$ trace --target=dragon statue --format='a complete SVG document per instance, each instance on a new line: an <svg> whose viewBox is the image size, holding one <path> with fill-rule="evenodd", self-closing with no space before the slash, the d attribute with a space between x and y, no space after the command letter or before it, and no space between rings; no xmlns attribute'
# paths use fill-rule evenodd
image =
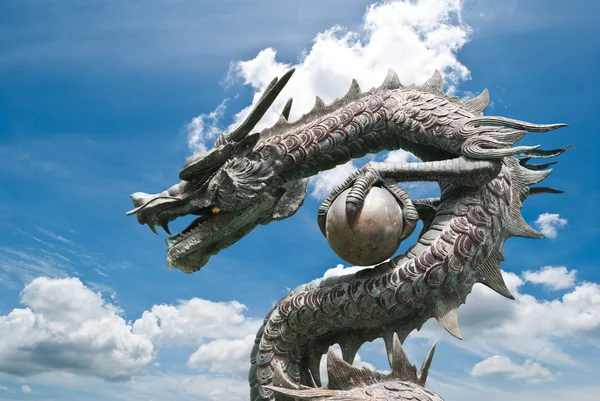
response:
<svg viewBox="0 0 600 401"><path fill-rule="evenodd" d="M318 222L323 234L328 209L337 196L348 190L345 208L349 222L359 214L367 193L372 186L386 188L396 197L404 216L402 239L408 238L422 220L423 227L416 244L401 255L351 275L320 279L296 288L276 303L256 335L249 375L252 401L281 399L374 400L442 400L424 387L434 349L428 355L419 374L408 361L400 345L412 330L419 329L432 316L453 336L461 338L456 313L475 283L481 283L502 295L512 299L500 270L505 240L512 236L535 238L544 237L525 222L519 210L528 195L561 192L550 188L533 186L548 177L550 164L530 164L531 159L558 156L570 147L544 151L537 146L514 146L529 132L549 132L565 124L539 125L502 117L482 115L489 102L488 90L468 101L444 94L442 76L438 71L423 85L402 86L397 74L390 70L382 85L363 93L354 79L346 96L327 105L317 96L313 109L293 123L288 120L292 99L287 102L276 125L261 132L250 134L292 75L292 70L272 81L245 121L234 130L223 133L209 151L190 156L179 175L182 182L159 194L135 193L131 195L139 224L147 224L154 232L157 224L169 232L168 222L185 215L199 215L187 228L168 238L167 266L189 273L199 270L215 254L237 242L257 226L292 216L304 202L308 177L367 154L402 149L412 153L421 161L408 163L367 163L332 192L318 210ZM392 371L388 374L351 366L362 343L383 337ZM413 200L396 183L413 181L438 182L441 197ZM319 365L322 355L327 354L329 381L325 389L321 383ZM341 345L342 360L329 349L334 344Z"/></svg>

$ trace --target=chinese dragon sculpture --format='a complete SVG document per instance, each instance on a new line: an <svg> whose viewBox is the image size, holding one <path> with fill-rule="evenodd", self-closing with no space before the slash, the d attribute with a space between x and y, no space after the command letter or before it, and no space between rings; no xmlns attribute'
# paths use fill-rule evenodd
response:
<svg viewBox="0 0 600 401"><path fill-rule="evenodd" d="M154 232L157 224L169 232L168 223L182 215L199 215L189 226L168 240L167 266L189 273L199 270L217 252L234 244L257 226L292 216L304 202L308 177L371 153L403 149L415 155L421 161L408 163L367 163L330 194L318 210L318 223L324 234L327 211L338 195L347 189L346 212L350 222L357 215L371 186L386 188L396 197L404 216L402 239L410 237L420 219L424 225L416 243L402 255L350 275L322 279L297 287L275 305L259 330L251 353L249 377L252 401L281 399L374 400L442 400L424 387L433 353L433 347L419 372L408 361L400 345L412 330L419 329L432 316L453 336L461 338L456 313L475 283L482 283L505 297L513 298L503 280L499 264L503 259L503 246L508 237L543 238L524 221L520 211L523 201L532 194L561 193L551 188L534 186L548 177L550 164L530 164L531 159L558 156L570 147L543 151L537 146L514 146L529 132L549 132L565 124L541 125L500 117L482 115L490 100L487 90L469 101L444 94L442 76L437 70L425 84L404 86L391 69L381 86L363 93L354 79L347 94L327 106L318 96L312 110L294 122L288 121L292 99L287 102L277 123L263 132L250 134L292 75L293 70L272 81L246 120L235 130L221 134L211 150L191 156L180 173L181 182L159 194L135 193L131 195L139 224L147 224ZM384 340L392 371L388 374L351 366L361 344L379 338ZM413 200L396 184L411 181L438 182L441 197ZM328 354L328 385L322 388L319 366L323 354ZM329 349L334 343L341 345L342 359Z"/></svg>

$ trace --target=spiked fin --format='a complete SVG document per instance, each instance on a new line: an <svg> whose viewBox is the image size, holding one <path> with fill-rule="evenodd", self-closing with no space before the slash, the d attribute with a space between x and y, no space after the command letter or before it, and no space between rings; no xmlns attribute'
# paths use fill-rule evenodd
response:
<svg viewBox="0 0 600 401"><path fill-rule="evenodd" d="M330 347L327 353L327 360L328 388L335 390L347 390L352 387L357 384L356 382L362 378L362 374L361 370L347 363L336 354L332 347Z"/></svg>
<svg viewBox="0 0 600 401"><path fill-rule="evenodd" d="M549 158L558 156L575 146L571 146L567 146L560 148L551 150L533 149L526 152L522 153L523 156L538 158ZM560 126L565 126L564 124ZM556 124L559 125L561 124ZM533 130L528 130L531 131Z"/></svg>
<svg viewBox="0 0 600 401"><path fill-rule="evenodd" d="M385 79L380 87L382 89L397 89L401 87L402 87L401 81L396 73L396 72L391 69L388 69L387 75Z"/></svg>
<svg viewBox="0 0 600 401"><path fill-rule="evenodd" d="M467 100L463 102L465 106L475 113L479 114L483 114L489 104L490 97L488 89L484 89L479 95L472 99Z"/></svg>
<svg viewBox="0 0 600 401"><path fill-rule="evenodd" d="M537 231L528 224L525 221L519 213L517 216L512 216L509 220L507 226L507 231L510 236L514 236L518 237L538 239L545 238L545 235Z"/></svg>
<svg viewBox="0 0 600 401"><path fill-rule="evenodd" d="M546 194L544 193L556 194L560 194L564 193L564 191L555 189L554 188L544 187L532 187L531 186L529 195Z"/></svg>
<svg viewBox="0 0 600 401"><path fill-rule="evenodd" d="M477 269L481 277L479 281L481 283L503 296L514 301L515 298L507 287L502 275L499 263L500 263L500 259L492 254L489 258L480 265Z"/></svg>
<svg viewBox="0 0 600 401"><path fill-rule="evenodd" d="M418 375L417 384L418 384L424 387L426 383L434 354L435 352L436 344L434 343L431 347L426 356L424 360Z"/></svg>
<svg viewBox="0 0 600 401"><path fill-rule="evenodd" d="M316 96L315 103L312 109L312 111L319 110L325 108L325 104L323 100L318 96Z"/></svg>
<svg viewBox="0 0 600 401"><path fill-rule="evenodd" d="M457 307L444 311L436 312L435 317L438 322L447 330L449 334L459 339L462 339L458 323L458 308Z"/></svg>
<svg viewBox="0 0 600 401"><path fill-rule="evenodd" d="M417 382L417 374L416 367L411 364L407 356L404 351L397 334L394 333L393 338L392 362L391 365L392 371L390 375L392 377L405 381Z"/></svg>
<svg viewBox="0 0 600 401"><path fill-rule="evenodd" d="M282 115L280 115L278 119L278 120L274 126L275 127L282 125L287 123L287 119Z"/></svg>
<svg viewBox="0 0 600 401"><path fill-rule="evenodd" d="M281 116L287 120L289 120L289 117L293 100L294 99L290 97L287 101L282 111Z"/></svg>
<svg viewBox="0 0 600 401"><path fill-rule="evenodd" d="M352 79L351 85L348 91L344 97L344 99L354 99L360 96L361 92L360 86L359 86L358 82L354 79Z"/></svg>
<svg viewBox="0 0 600 401"><path fill-rule="evenodd" d="M280 363L275 363L273 370L273 384L276 386L291 389L307 389L307 386L301 386L297 385L290 380L285 374L282 369Z"/></svg>
<svg viewBox="0 0 600 401"><path fill-rule="evenodd" d="M552 169L542 170L541 171L526 169L522 169L520 173L525 184L530 185L536 184L546 179L548 175L552 172Z"/></svg>
<svg viewBox="0 0 600 401"><path fill-rule="evenodd" d="M432 93L441 94L443 93L443 78L441 74L438 70L435 70L431 78L424 84L420 86L421 90Z"/></svg>
<svg viewBox="0 0 600 401"><path fill-rule="evenodd" d="M385 344L386 352L390 366L393 366L393 344L394 337L396 334L392 331L390 331L386 330L382 335Z"/></svg>

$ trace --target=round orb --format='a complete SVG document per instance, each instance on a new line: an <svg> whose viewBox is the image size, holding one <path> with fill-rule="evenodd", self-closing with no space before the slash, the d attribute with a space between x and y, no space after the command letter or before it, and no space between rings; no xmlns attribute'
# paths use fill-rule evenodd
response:
<svg viewBox="0 0 600 401"><path fill-rule="evenodd" d="M352 226L348 222L346 216L346 198L350 189L341 193L329 208L326 218L326 236L329 244L336 254L345 261L360 266L374 265L390 258L399 249L404 223L402 210L395 197L386 189L373 186L367 194L363 206L360 210Z"/></svg>

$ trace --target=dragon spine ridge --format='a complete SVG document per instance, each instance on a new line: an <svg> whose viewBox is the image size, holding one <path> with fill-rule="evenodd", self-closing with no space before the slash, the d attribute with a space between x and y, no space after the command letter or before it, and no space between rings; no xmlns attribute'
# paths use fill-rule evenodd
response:
<svg viewBox="0 0 600 401"><path fill-rule="evenodd" d="M251 356L250 382L252 400L274 398L274 384L297 389L320 385L319 361L330 345L340 344L344 361L351 364L362 343L383 337L391 365L393 361L394 335L402 342L412 330L420 328L432 316L451 334L460 338L457 316L458 307L463 304L475 283L481 283L508 298L513 298L503 280L499 264L503 259L503 245L507 238L514 236L533 238L544 237L525 222L521 214L522 201L531 193L555 192L546 188L531 192L530 186L542 181L550 172L546 167L526 164L531 157L551 157L563 153L567 148L545 151L530 146L512 147L528 132L545 132L565 125L536 125L500 117L482 117L490 98L486 89L476 98L465 101L444 94L441 75L437 72L424 85L403 87L395 73L390 71L381 87L362 93L354 79L347 95L327 106L318 97L312 110L294 123L287 122L290 102L285 106L283 116L276 125L264 131L255 149L255 155L269 145L278 146L283 156L283 172L279 182L288 182L299 179L368 153L402 147L390 139L400 126L410 141L428 148L432 141L444 141L447 148L473 159L490 159L499 161L499 169L492 180L478 187L440 182L441 194L439 201L423 200L419 205L435 209L435 218L423 230L417 243L403 255L356 274L315 281L298 287L280 300L259 329ZM328 117L342 107L350 111L336 123ZM399 88L405 96L403 104L394 94ZM421 157L419 147L413 148L409 150ZM527 157L519 160L513 156Z"/></svg>

